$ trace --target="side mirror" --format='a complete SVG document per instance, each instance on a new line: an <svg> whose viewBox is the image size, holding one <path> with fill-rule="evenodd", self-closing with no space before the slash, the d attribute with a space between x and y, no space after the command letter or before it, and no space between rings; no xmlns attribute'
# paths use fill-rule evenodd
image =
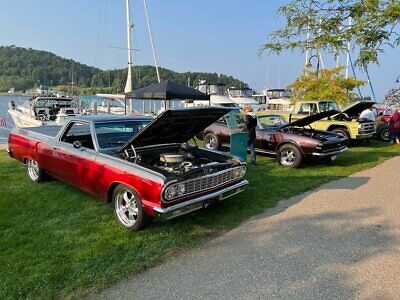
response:
<svg viewBox="0 0 400 300"><path fill-rule="evenodd" d="M73 147L77 149L81 148L82 147L82 143L79 141L74 141L73 143Z"/></svg>

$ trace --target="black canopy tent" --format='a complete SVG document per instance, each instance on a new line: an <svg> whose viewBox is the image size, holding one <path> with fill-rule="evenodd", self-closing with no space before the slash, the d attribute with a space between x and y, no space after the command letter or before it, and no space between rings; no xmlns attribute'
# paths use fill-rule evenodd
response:
<svg viewBox="0 0 400 300"><path fill-rule="evenodd" d="M184 85L178 84L168 80L166 80L159 83L153 84L136 90L126 94L126 99L140 99L159 100L163 100L165 109L168 100L177 99L183 100L187 99L196 100L210 100L210 96L195 89Z"/></svg>

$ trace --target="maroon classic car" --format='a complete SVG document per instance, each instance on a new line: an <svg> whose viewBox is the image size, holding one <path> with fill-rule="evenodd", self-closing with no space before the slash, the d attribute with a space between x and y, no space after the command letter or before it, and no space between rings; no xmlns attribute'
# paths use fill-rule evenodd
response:
<svg viewBox="0 0 400 300"><path fill-rule="evenodd" d="M312 129L308 125L318 120L332 116L338 113L337 111L328 111L306 117L288 124L282 116L277 114L269 114L257 115L258 123L258 127L256 130L256 140L255 145L256 151L264 154L276 156L281 166L296 168L301 165L304 159L308 159L312 160L319 159L326 159L330 161L334 161L338 154L347 150L347 138L335 134L330 132ZM206 148L217 150L224 146L229 147L230 141L230 131L226 124L225 118L223 117L200 133L197 137L201 139Z"/></svg>
<svg viewBox="0 0 400 300"><path fill-rule="evenodd" d="M48 175L64 181L108 202L113 202L115 216L118 222L130 230L140 230L154 218L170 219L203 208L213 202L222 200L238 193L246 188L248 181L243 178L247 165L239 159L225 153L197 147L188 143L195 135L227 113L230 109L220 108L197 108L166 111L154 119L141 116L78 116L71 119L62 126L46 126L34 128L14 128L9 137L9 152L10 156L26 164L29 178L35 182L41 181Z"/></svg>

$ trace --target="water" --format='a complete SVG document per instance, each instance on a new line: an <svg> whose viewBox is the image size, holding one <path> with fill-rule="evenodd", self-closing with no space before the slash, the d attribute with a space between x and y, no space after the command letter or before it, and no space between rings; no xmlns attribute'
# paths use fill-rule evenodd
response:
<svg viewBox="0 0 400 300"><path fill-rule="evenodd" d="M13 122L11 118L7 112L8 110L8 104L10 101L14 101L17 105L23 103L30 97L24 96L2 95L0 95L0 121L5 119L5 125L4 122L0 122L0 144L2 144L7 143L9 130L13 126Z"/></svg>
<svg viewBox="0 0 400 300"><path fill-rule="evenodd" d="M30 98L27 96L1 95L0 94L0 145L1 144L7 143L9 130L13 126L13 122L11 118L7 112L8 110L8 104L10 101L14 101L16 105L22 104ZM144 100L146 101L138 100L134 100L133 106L136 111L142 112L144 107L145 112L154 111L154 104L156 111L159 111L161 107L162 101L152 101ZM104 99L94 96L81 96L80 99L86 106L90 106L91 101L97 101L100 106ZM171 101L171 108L182 106L181 101ZM1 121L5 119L5 125L3 121L2 123ZM127 104L129 105L129 100Z"/></svg>

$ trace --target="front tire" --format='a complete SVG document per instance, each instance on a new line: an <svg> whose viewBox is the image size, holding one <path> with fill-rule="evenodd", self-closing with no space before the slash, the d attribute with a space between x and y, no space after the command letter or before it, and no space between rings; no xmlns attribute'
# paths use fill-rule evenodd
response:
<svg viewBox="0 0 400 300"><path fill-rule="evenodd" d="M277 154L277 158L280 165L285 167L296 168L300 167L303 159L301 151L295 145L289 144L285 144L278 149Z"/></svg>
<svg viewBox="0 0 400 300"><path fill-rule="evenodd" d="M214 134L210 132L205 135L204 138L203 144L205 148L213 150L218 150L220 147L220 143L217 136Z"/></svg>
<svg viewBox="0 0 400 300"><path fill-rule="evenodd" d="M331 132L343 137L348 138L350 137L350 135L347 129L341 128L336 128L331 131Z"/></svg>
<svg viewBox="0 0 400 300"><path fill-rule="evenodd" d="M117 221L123 226L129 230L133 231L137 231L143 229L152 222L152 218L145 213L143 209L141 200L137 193L131 188L125 185L121 184L114 189L112 197L114 210L114 214Z"/></svg>
<svg viewBox="0 0 400 300"><path fill-rule="evenodd" d="M380 129L377 135L382 141L389 142L390 140L390 132L388 127L383 127L385 128Z"/></svg>
<svg viewBox="0 0 400 300"><path fill-rule="evenodd" d="M31 181L36 183L45 181L46 177L46 173L45 172L35 160L31 159L27 159L26 162L27 168L27 172L28 176Z"/></svg>

